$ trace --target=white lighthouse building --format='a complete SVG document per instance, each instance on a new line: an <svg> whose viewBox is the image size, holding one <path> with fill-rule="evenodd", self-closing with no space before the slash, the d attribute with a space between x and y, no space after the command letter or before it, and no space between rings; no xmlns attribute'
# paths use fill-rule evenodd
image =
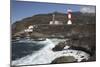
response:
<svg viewBox="0 0 100 67"><path fill-rule="evenodd" d="M55 19L56 16L53 12L52 17L52 21L49 22L50 25L59 25L63 24L62 21L56 20Z"/></svg>
<svg viewBox="0 0 100 67"><path fill-rule="evenodd" d="M68 19L67 24L72 24L72 20L71 22L72 16L72 11L73 10L69 9L67 11L68 14L67 15Z"/></svg>

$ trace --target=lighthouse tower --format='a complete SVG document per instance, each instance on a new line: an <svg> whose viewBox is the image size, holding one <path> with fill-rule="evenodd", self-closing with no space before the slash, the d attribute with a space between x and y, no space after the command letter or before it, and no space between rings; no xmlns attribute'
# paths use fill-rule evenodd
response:
<svg viewBox="0 0 100 67"><path fill-rule="evenodd" d="M72 24L71 17L72 19L72 11L73 10L69 9L67 11L68 15L67 13L68 20L67 24Z"/></svg>

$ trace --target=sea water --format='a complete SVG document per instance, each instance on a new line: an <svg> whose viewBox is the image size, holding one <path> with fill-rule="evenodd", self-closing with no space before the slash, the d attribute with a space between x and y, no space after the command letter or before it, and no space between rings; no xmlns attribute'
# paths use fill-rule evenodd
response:
<svg viewBox="0 0 100 67"><path fill-rule="evenodd" d="M65 50L65 49L62 51L55 51L57 52L52 51L52 47L53 49L58 43L66 41L68 39L60 39L56 38L50 39L47 38L47 39L43 41L39 41L25 42L20 42L12 43L12 65L30 65L35 64L33 65L38 64L49 64L55 59L62 56L73 56L76 60L77 58L77 62L79 62L83 59L87 59L86 60L89 58L89 54L88 54L83 51L75 50L72 49L68 50L70 49ZM69 47L67 46L66 46L67 48ZM83 56L85 57L82 57Z"/></svg>

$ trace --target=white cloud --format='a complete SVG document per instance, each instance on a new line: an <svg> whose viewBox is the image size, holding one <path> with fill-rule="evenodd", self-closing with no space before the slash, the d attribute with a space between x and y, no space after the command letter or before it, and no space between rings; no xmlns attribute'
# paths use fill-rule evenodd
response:
<svg viewBox="0 0 100 67"><path fill-rule="evenodd" d="M95 10L95 6L82 6L82 9L81 7L80 12L85 13L95 13L96 9Z"/></svg>

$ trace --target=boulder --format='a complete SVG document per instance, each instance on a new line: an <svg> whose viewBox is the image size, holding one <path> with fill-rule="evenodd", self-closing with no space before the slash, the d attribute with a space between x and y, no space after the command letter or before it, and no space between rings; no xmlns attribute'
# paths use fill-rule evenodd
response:
<svg viewBox="0 0 100 67"><path fill-rule="evenodd" d="M51 62L51 64L55 64L64 63L76 62L76 59L72 56L61 56L63 57L59 57L55 59Z"/></svg>

